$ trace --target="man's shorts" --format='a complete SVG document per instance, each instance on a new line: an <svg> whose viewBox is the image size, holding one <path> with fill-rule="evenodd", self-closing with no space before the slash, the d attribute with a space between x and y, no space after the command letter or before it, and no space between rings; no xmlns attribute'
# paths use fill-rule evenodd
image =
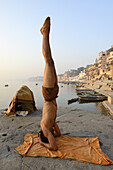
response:
<svg viewBox="0 0 113 170"><path fill-rule="evenodd" d="M47 101L51 101L57 98L59 96L57 96L59 91L59 87L56 83L54 87L55 88L47 88L42 86L42 90L43 96L46 102Z"/></svg>

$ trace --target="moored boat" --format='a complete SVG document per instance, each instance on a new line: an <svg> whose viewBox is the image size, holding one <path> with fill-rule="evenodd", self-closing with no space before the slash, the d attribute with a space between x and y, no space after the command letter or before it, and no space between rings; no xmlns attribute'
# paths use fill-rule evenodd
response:
<svg viewBox="0 0 113 170"><path fill-rule="evenodd" d="M74 98L69 100L68 99L68 104L70 104L74 102L78 101L79 98Z"/></svg>
<svg viewBox="0 0 113 170"><path fill-rule="evenodd" d="M94 91L77 91L77 95L90 95L99 96L103 96L103 95L98 93Z"/></svg>
<svg viewBox="0 0 113 170"><path fill-rule="evenodd" d="M78 88L82 88L84 86L82 85L76 84L74 85L73 86L73 87Z"/></svg>
<svg viewBox="0 0 113 170"><path fill-rule="evenodd" d="M79 88L77 88L76 91L93 91L91 89Z"/></svg>
<svg viewBox="0 0 113 170"><path fill-rule="evenodd" d="M93 101L91 102L102 101L107 100L107 97L103 95L97 95L99 96L91 95L77 95L79 96L79 100L82 101L91 101L89 102Z"/></svg>

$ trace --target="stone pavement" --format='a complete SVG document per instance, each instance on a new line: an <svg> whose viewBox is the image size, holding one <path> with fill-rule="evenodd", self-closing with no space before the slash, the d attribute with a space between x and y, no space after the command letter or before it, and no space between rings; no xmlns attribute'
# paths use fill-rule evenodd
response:
<svg viewBox="0 0 113 170"><path fill-rule="evenodd" d="M40 123L42 111L42 109L41 108L26 117L21 117L19 116L10 118L5 115L1 112L0 113L0 170L54 170L90 170L111 170L113 169L113 165L106 166L102 166L83 163L78 162L71 160L65 160L58 158L33 157L24 157L14 152L13 149L22 144L24 139L24 136L28 133L36 133L39 131L40 127ZM95 137L98 136L101 143L101 148L103 152L107 154L110 159L113 160L113 121L110 117L100 114L90 112L70 107L61 107L58 109L57 118L57 122L61 130L62 135L63 134L68 134L74 136L91 136Z"/></svg>

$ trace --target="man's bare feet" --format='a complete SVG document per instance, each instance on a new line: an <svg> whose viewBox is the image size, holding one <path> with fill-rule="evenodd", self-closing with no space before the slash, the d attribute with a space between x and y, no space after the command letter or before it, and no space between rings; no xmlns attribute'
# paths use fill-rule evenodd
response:
<svg viewBox="0 0 113 170"><path fill-rule="evenodd" d="M44 33L49 33L50 31L50 17L47 17L45 20L43 25L41 29L40 28L40 32L43 34Z"/></svg>

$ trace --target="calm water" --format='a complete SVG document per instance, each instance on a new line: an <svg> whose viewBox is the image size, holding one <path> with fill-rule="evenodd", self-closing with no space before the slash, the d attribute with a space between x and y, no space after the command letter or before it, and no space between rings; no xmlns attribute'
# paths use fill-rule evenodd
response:
<svg viewBox="0 0 113 170"><path fill-rule="evenodd" d="M41 94L42 84L44 82L38 82L38 83L37 87L36 84L37 82L18 81L17 81L12 81L8 82L0 82L0 109L5 109L7 108L15 93L22 85L27 85L33 92L37 108L38 107L43 107L44 100L43 99L42 92ZM59 84L59 98L58 96L57 101L58 107L75 107L79 109L90 111L96 113L101 113L106 115L109 114L108 112L103 106L101 102L95 103L88 103L80 104L77 102L73 103L69 105L67 101L70 99L78 97L77 96L75 91L75 87L74 89L73 85L69 85ZM10 85L7 87L3 86L6 84ZM63 85L63 87L60 86Z"/></svg>

